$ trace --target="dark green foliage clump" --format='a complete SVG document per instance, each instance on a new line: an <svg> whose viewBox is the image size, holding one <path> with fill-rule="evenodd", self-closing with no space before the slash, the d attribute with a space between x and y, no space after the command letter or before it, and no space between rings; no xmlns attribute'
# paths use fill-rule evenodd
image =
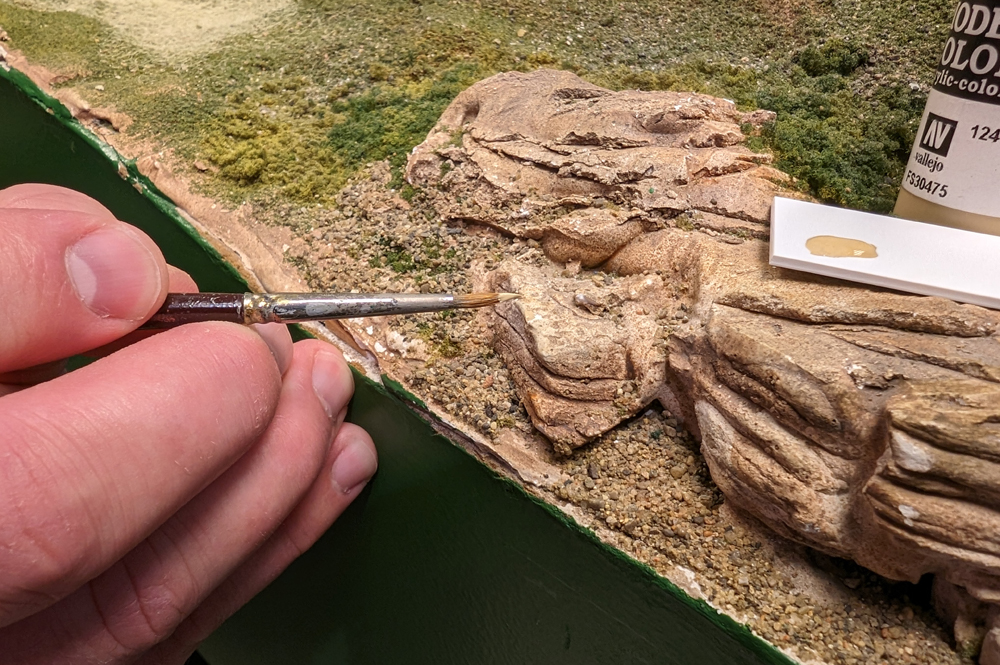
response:
<svg viewBox="0 0 1000 665"><path fill-rule="evenodd" d="M859 79L865 75L868 49L833 39L822 46L807 46L799 55L766 70L697 60L658 72L624 72L608 78L619 80L619 87L658 90L689 90L730 98L746 109L760 108L775 111L778 117L747 142L752 149L774 153L776 166L799 180L800 188L821 200L852 208L882 212L891 211L926 95L901 82L875 86L858 95Z"/></svg>
<svg viewBox="0 0 1000 665"><path fill-rule="evenodd" d="M436 237L425 238L412 242L407 246L404 241L378 234L373 243L379 250L369 261L370 267L388 267L398 273L421 273L414 276L419 284L425 278L456 270L455 262L456 252L452 247L442 253L442 241Z"/></svg>
<svg viewBox="0 0 1000 665"><path fill-rule="evenodd" d="M390 186L396 188L402 186L401 170L410 149L422 141L437 121L444 109L458 93L477 79L475 66L459 65L444 72L440 77L421 83L408 83L396 86L378 84L361 94L335 101L331 107L332 112L339 114L341 120L330 129L328 136L330 146L345 163L358 167L371 162L389 159L394 176Z"/></svg>
<svg viewBox="0 0 1000 665"><path fill-rule="evenodd" d="M436 354L446 358L453 358L461 356L463 353L462 345L452 339L444 326L438 325L433 325L425 321L417 323L418 335L431 346Z"/></svg>
<svg viewBox="0 0 1000 665"><path fill-rule="evenodd" d="M390 268L397 273L408 273L417 269L418 265L411 253L404 247L392 239L381 236L376 239L376 245L382 249L382 253L369 260L370 267L380 267L385 266Z"/></svg>
<svg viewBox="0 0 1000 665"><path fill-rule="evenodd" d="M793 85L763 91L759 98L760 106L777 111L779 120L765 128L762 137L764 145L775 152L778 166L801 180L808 191L822 200L849 207L884 212L891 211L925 98L908 87L900 84L878 89L868 103L859 103L850 89L841 83L831 86L831 92L815 92Z"/></svg>
<svg viewBox="0 0 1000 665"><path fill-rule="evenodd" d="M837 39L833 39L817 47L813 45L808 46L799 56L798 63L807 74L814 77L834 73L844 76L849 75L858 68L868 63L869 57L867 49L860 45Z"/></svg>

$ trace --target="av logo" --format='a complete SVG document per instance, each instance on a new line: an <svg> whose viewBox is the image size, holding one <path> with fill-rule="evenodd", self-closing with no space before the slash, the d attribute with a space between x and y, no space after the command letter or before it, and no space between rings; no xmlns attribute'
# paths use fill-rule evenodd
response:
<svg viewBox="0 0 1000 665"><path fill-rule="evenodd" d="M919 141L920 148L944 157L948 154L952 140L956 132L957 121L949 119L929 113Z"/></svg>

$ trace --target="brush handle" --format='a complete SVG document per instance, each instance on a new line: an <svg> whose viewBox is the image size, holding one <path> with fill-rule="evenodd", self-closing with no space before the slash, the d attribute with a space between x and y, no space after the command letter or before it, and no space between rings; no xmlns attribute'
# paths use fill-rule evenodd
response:
<svg viewBox="0 0 1000 665"><path fill-rule="evenodd" d="M210 321L224 321L244 324L244 294L214 293L169 293L160 309L140 328L142 329L161 329L170 328L188 323Z"/></svg>
<svg viewBox="0 0 1000 665"><path fill-rule="evenodd" d="M471 308L487 306L517 296L491 293L456 296L452 294L392 293L371 294L353 293L267 293L263 294L195 293L177 294L168 294L163 306L140 329L165 329L188 323L210 321L223 321L245 324L276 322L289 323L375 316L410 314L439 311L457 308Z"/></svg>

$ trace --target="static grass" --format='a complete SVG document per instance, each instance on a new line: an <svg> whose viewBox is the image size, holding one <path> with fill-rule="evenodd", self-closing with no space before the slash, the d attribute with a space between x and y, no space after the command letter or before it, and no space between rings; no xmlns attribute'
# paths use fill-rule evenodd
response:
<svg viewBox="0 0 1000 665"><path fill-rule="evenodd" d="M391 186L412 197L400 175L408 151L422 140L451 99L471 83L501 71L553 67L569 69L598 84L617 89L694 90L733 99L742 109L763 108L777 111L777 120L751 139L752 148L773 152L777 166L795 177L802 189L821 200L880 213L891 209L952 7L952 0L933 0L902 8L895 1L702 1L510 0L503 2L453 2L449 0L300 0L296 13L283 23L228 40L204 55L172 63L127 41L96 21L65 12L43 13L0 1L0 24L33 60L68 74L66 85L105 86L101 97L136 119L132 130L172 148L184 161L204 160L214 168L198 182L209 194L235 201L274 194L294 202L331 204L338 190L367 163L388 158L394 170Z"/></svg>
<svg viewBox="0 0 1000 665"><path fill-rule="evenodd" d="M0 4L0 26L17 39L17 43L30 45L31 52L38 53L43 63L69 78L106 74L113 67L108 64L111 55L121 55L122 46L111 30L96 20L65 12L39 13Z"/></svg>

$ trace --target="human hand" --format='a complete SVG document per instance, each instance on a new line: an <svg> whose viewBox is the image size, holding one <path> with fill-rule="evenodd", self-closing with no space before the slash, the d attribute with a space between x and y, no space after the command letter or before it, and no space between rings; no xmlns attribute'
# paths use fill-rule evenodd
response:
<svg viewBox="0 0 1000 665"><path fill-rule="evenodd" d="M192 324L169 330L132 344L70 374L61 375L57 360L120 340L156 311L168 291L196 291L188 275L167 266L152 240L85 195L52 186L22 185L0 191L0 572L0 661L15 663L181 663L211 631L262 588L323 533L373 476L377 464L374 444L362 428L343 422L353 387L351 372L337 349L315 339L292 344L286 328L273 324L252 329L225 323Z"/></svg>

